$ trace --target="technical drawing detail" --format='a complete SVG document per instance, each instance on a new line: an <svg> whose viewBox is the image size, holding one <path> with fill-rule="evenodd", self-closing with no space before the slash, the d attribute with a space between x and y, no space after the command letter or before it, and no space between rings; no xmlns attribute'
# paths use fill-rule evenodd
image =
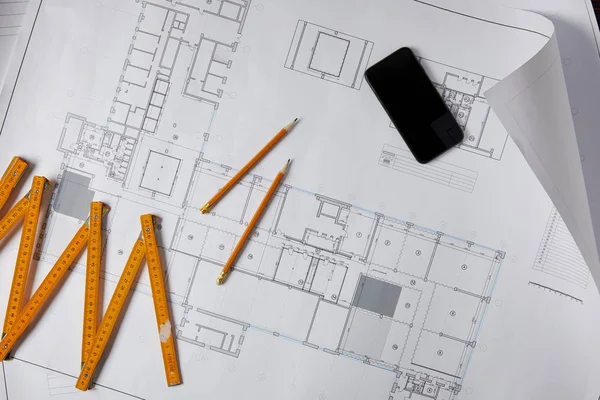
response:
<svg viewBox="0 0 600 400"><path fill-rule="evenodd" d="M469 193L473 193L478 176L477 172L448 163L439 160L435 160L427 164L421 164L417 162L409 151L393 146L387 144L383 147L379 161L379 165L446 186Z"/></svg>
<svg viewBox="0 0 600 400"><path fill-rule="evenodd" d="M553 207L548 220L544 234L541 241L533 267L534 269L561 279L581 287L586 288L589 280L589 271L578 248L557 209Z"/></svg>
<svg viewBox="0 0 600 400"><path fill-rule="evenodd" d="M362 84L365 70L368 64L373 46L372 42L337 31L310 23L299 19L285 63L285 67L303 73L359 90Z"/></svg>
<svg viewBox="0 0 600 400"><path fill-rule="evenodd" d="M107 269L105 279L116 282L120 274L108 266L122 265L123 250L118 235L130 229L132 217L141 204L160 210L162 220L157 229L157 242L165 257L165 275L175 334L181 349L208 352L216 358L237 361L255 355L256 332L268 334L271 341L286 339L310 354L383 370L390 380L389 399L453 399L462 391L462 383L505 253L377 212L370 211L319 188L319 193L284 184L278 190L270 206L235 265L236 275L223 288L231 293L255 293L250 301L246 296L223 296L214 281L271 182L256 173L247 175L235 188L237 193L203 216L199 211L208 193L216 193L236 172L228 160L214 159L205 151L217 141L211 134L212 125L231 104L226 87L235 85L235 68L245 68L241 35L252 23L249 0L184 1L139 2L139 13L108 112L103 122L75 112L67 113L56 149L64 155L58 187L46 222L48 233L59 226L75 224L83 212L81 206L100 192L114 199L106 229L110 236L103 255ZM296 26L284 66L293 73L276 66L294 79L304 79L303 74L338 84L341 91L348 87L360 91L374 42L301 20ZM489 79L423 59L423 63L464 129L475 137L459 147L500 160L503 149L489 131L489 107L481 95ZM435 161L427 165L417 164L406 150L384 144L378 165L468 193L473 192L479 173L445 162ZM48 234L40 254L40 262L54 262L61 246ZM135 290L150 293L149 283L140 278ZM328 85L307 77L316 85Z"/></svg>

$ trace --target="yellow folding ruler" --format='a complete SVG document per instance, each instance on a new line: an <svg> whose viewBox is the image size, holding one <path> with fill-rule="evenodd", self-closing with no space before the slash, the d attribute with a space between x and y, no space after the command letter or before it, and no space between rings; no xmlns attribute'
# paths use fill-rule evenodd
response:
<svg viewBox="0 0 600 400"><path fill-rule="evenodd" d="M179 370L167 300L163 275L154 228L154 217L148 214L141 216L142 233L136 242L110 301L109 305L96 334L92 348L82 369L76 385L78 389L85 391L89 388L92 378L125 304L126 299L131 289L145 255L149 271L151 288L158 328L164 366L168 386L173 386L181 384L181 378Z"/></svg>
<svg viewBox="0 0 600 400"><path fill-rule="evenodd" d="M14 157L6 170L0 179L0 211L7 201L11 193L16 186L28 166L28 164L24 161L18 157Z"/></svg>
<svg viewBox="0 0 600 400"><path fill-rule="evenodd" d="M78 231L44 279L18 316L14 317L12 325L0 342L0 361L5 359L18 340L39 312L55 290L68 269L72 264L77 256L89 241L88 263L91 258L96 269L99 270L99 265L101 246L101 219L108 212L109 208L99 202L92 202L90 216ZM94 309L93 313L97 316L97 293L92 297L87 291L90 286L86 286L86 310ZM87 304L94 297L95 302L92 306ZM86 348L85 343L85 328L84 331L84 353ZM87 313L84 318L84 327L86 325Z"/></svg>
<svg viewBox="0 0 600 400"><path fill-rule="evenodd" d="M40 212L42 198L44 191L48 189L50 184L46 178L39 176L34 177L31 189L28 194L11 209L0 222L0 239L4 237L17 223L22 218L24 218L17 258L5 318L2 337L4 337L11 328L21 311L31 260L33 254Z"/></svg>
<svg viewBox="0 0 600 400"><path fill-rule="evenodd" d="M99 291L101 260L102 244L102 224L103 216L109 211L109 207L99 202L92 202L88 224L89 229L88 238L85 287L83 326L82 353L81 364L82 368L88 356L93 344L93 341L97 331L98 317L101 312L99 309Z"/></svg>
<svg viewBox="0 0 600 400"><path fill-rule="evenodd" d="M3 208L27 167L27 163L18 157L14 157L9 166L4 173L0 181L0 210ZM0 240L2 240L12 229L17 222L24 216L25 212L29 205L29 193L14 206L0 222Z"/></svg>

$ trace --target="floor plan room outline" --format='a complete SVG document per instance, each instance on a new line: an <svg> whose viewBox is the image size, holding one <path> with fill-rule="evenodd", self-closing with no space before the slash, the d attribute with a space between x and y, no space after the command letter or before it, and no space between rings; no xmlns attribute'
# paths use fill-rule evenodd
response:
<svg viewBox="0 0 600 400"><path fill-rule="evenodd" d="M254 349L253 334L267 335L270 341L287 341L309 352L383 371L390 381L388 400L411 398L453 399L462 391L462 383L505 253L434 230L427 229L383 213L369 211L323 190L315 193L287 184L282 185L237 263L231 280L221 289L213 281L271 183L260 171L248 175L235 187L236 195L227 197L208 215L198 213L207 193L216 192L236 171L227 160L208 160L205 149L215 142L210 127L228 105L224 94L243 58L238 46L243 29L252 23L250 2L241 0L139 2L140 11L110 107L106 120L96 121L73 112L66 115L57 150L63 154L61 174L47 221L47 230L78 224L84 218L82 204L101 192L113 197L104 253L108 265L121 265L123 243L131 216L140 205L152 209L163 218L158 229L176 334L182 348L208 352L221 360L244 360ZM372 41L299 20L290 36L292 42L285 59L286 74L336 83L360 91L373 46ZM382 167L405 171L464 192L472 192L478 176L476 172L443 163L421 171L402 163L403 151L385 144L379 162ZM50 240L40 251L41 263L54 261L60 244ZM146 277L141 276L136 290L149 294ZM117 271L107 270L104 279L114 282ZM183 113L194 113L194 124L186 123ZM334 55L333 59L323 58L324 51ZM500 154L495 150L488 157Z"/></svg>
<svg viewBox="0 0 600 400"><path fill-rule="evenodd" d="M373 42L301 20L299 19L285 63L286 68L355 89L360 90L373 46Z"/></svg>

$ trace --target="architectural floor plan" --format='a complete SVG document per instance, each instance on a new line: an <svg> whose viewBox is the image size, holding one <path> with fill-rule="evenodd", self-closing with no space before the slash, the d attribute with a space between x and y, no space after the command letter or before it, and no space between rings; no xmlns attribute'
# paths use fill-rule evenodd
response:
<svg viewBox="0 0 600 400"><path fill-rule="evenodd" d="M35 174L46 174L56 184L39 227L32 286L39 283L88 216L90 200L111 206L104 223L102 302L105 309L139 233L139 215L151 213L160 219L156 226L183 385L165 387L148 275L143 267L91 392L81 393L73 387L80 371L81 309L84 300L85 256L77 261L44 311L0 371L0 400L92 397L116 399L198 398L221 399L491 400L524 397L564 384L571 393L586 376L546 368L531 360L549 359L552 367L569 358L577 343L565 340L560 346L525 346L530 342L559 339L593 302L581 279L573 284L551 275L561 254L538 246L540 237L549 243L566 236L556 219L547 220L551 204L482 95L485 90L515 68L487 48L492 41L507 47L518 40L528 51L541 41L538 34L413 0L357 0L355 10L344 0L328 0L328 7L318 0L36 0L40 6L1 129L0 144L31 161ZM363 78L366 68L396 49L401 41L412 47L466 133L465 142L427 166L414 162ZM278 168L290 157L294 162L223 286L214 282L272 182ZM294 129L205 215L199 210L280 127L298 116ZM568 385L559 379L520 382L532 364L546 374L569 375ZM9 237L0 254L1 265L14 263L15 239ZM469 48L460 60L455 49L481 33ZM12 271L0 267L1 294ZM433 34L419 22L424 17L443 34ZM532 202L525 202L513 193L524 193Z"/></svg>
<svg viewBox="0 0 600 400"><path fill-rule="evenodd" d="M131 27L132 37L109 113L104 120L91 120L86 116L67 112L57 148L64 156L61 175L47 222L48 238L40 252L41 261L52 262L58 257L62 244L50 234L57 227L86 219L89 202L99 190L116 198L109 217L106 264L120 266L124 250L111 239L131 223L132 210L144 203L162 210L161 232L178 341L214 351L216 357L247 358L248 330L258 330L277 340L288 340L308 349L388 372L388 399L422 398L451 399L462 390L462 382L505 253L379 213L366 210L322 193L312 193L284 184L236 266L236 278L227 282L228 292L254 287L258 295L250 302L239 296L223 298L213 281L269 185L269 179L255 173L241 182L235 196L228 197L207 217L197 211L208 193L218 190L235 171L233 167L206 156L206 149L211 146L211 123L219 117L220 101L229 82L229 71L236 66L240 40L251 4L249 0L140 2L137 25ZM373 43L299 20L285 67L359 90ZM476 107L480 83L455 77L453 81L475 91L470 99L456 108ZM116 280L119 270L105 270L107 280ZM138 291L148 291L146 279L141 277ZM447 98L454 99L458 94L448 89ZM459 183L460 189L469 191L469 183ZM195 114L193 125L183 115ZM325 57L334 52L340 59ZM478 117L485 118L489 107ZM286 300L271 302L272 297Z"/></svg>

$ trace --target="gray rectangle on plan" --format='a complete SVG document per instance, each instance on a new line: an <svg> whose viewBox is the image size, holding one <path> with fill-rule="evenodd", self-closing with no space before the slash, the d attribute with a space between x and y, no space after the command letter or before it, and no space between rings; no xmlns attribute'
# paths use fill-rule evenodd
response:
<svg viewBox="0 0 600 400"><path fill-rule="evenodd" d="M362 275L359 281L357 290L353 302L352 306L373 312L377 314L393 317L399 298L402 288L399 286L372 278L365 275Z"/></svg>

